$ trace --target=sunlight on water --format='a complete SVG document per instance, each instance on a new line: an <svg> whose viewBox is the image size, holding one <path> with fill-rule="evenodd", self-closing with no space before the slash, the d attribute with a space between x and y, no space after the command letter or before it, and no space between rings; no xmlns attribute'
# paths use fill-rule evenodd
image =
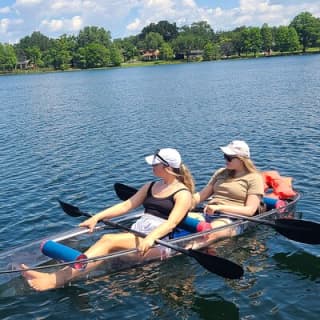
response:
<svg viewBox="0 0 320 320"><path fill-rule="evenodd" d="M64 199L92 213L118 201L113 190L113 182L122 182L137 187L154 178L151 171L144 161L144 157L160 147L177 147L194 175L198 189L204 186L215 169L225 165L218 147L234 139L244 139L249 143L255 163L263 170L279 170L282 175L294 177L294 186L304 194L298 206L304 219L318 221L320 155L319 136L320 101L319 96L320 56L309 56L217 62L138 68L0 77L1 188L0 243L1 252L70 228L78 224L80 220L69 218L60 210L57 199ZM244 265L245 275L241 281L229 281L210 274L192 260L181 256L166 262L152 264L93 279L83 280L61 289L40 294L31 292L20 279L20 292L13 292L13 287L2 288L0 319L25 319L25 313L34 319L92 318L98 319L145 319L307 319L317 319L320 311L315 293L319 291L319 247L291 242L268 228L259 227L254 233L231 241L223 247L224 252L230 252L229 258ZM15 299L4 298L11 294Z"/></svg>

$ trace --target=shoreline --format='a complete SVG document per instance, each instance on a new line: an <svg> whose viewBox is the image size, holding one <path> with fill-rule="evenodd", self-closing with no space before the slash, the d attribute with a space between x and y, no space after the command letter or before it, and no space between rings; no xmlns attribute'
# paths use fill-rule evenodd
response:
<svg viewBox="0 0 320 320"><path fill-rule="evenodd" d="M197 63L218 61L241 60L264 58L286 57L289 56L303 56L307 55L320 54L320 48L319 51L296 52L294 53L283 53L267 55L262 55L262 54L255 56L252 55L248 56L237 56L223 57L219 59L211 60L195 60L187 61L186 59L182 60L175 60L167 61L163 60L149 61L123 62L120 66L114 66L98 68L87 68L89 69L72 68L64 70L56 70L47 68L43 69L39 69L17 70L12 71L0 72L0 76L15 75L26 75L46 73L63 72L74 72L79 71L98 70L119 69L124 68L143 67L156 66L176 64L180 64Z"/></svg>

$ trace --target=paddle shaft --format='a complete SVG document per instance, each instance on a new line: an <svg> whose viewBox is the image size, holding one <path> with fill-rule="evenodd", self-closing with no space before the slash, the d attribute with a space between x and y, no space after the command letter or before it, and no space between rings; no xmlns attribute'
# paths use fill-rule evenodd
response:
<svg viewBox="0 0 320 320"><path fill-rule="evenodd" d="M100 221L106 225L108 225L117 228L122 229L129 232L134 234L140 237L145 238L147 235L143 233L132 229L123 225L121 225L115 222L108 220L106 221L102 220ZM180 247L159 239L155 240L156 243L174 250L185 254L193 257L188 250L184 249ZM81 211L81 212L83 216L91 217L93 216L89 214Z"/></svg>
<svg viewBox="0 0 320 320"><path fill-rule="evenodd" d="M267 225L272 227L276 227L275 223L273 221L263 220L257 218L245 216L240 215L236 214L221 212L218 213L224 216L232 218L245 220L250 221L255 223Z"/></svg>
<svg viewBox="0 0 320 320"><path fill-rule="evenodd" d="M252 217L244 216L236 214L221 212L222 215L231 218L240 219L252 222L259 224L266 225L271 227L279 231L280 226L279 226L273 221L264 220ZM293 228L290 226L288 226L288 228ZM285 219L279 219L282 221ZM281 226L283 228L285 228L285 226Z"/></svg>

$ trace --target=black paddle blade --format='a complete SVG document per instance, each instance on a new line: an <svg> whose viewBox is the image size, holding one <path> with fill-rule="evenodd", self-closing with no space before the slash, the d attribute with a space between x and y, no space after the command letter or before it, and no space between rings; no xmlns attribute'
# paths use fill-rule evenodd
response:
<svg viewBox="0 0 320 320"><path fill-rule="evenodd" d="M119 198L120 199L124 201L127 200L134 195L137 191L138 190L134 188L123 184L121 183L115 183L114 186L115 191L117 195Z"/></svg>
<svg viewBox="0 0 320 320"><path fill-rule="evenodd" d="M288 238L295 241L308 244L320 244L320 224L313 222L304 220L286 219L276 219L274 222L274 227L279 233Z"/></svg>
<svg viewBox="0 0 320 320"><path fill-rule="evenodd" d="M207 254L200 251L196 250L189 249L188 251L189 255L197 260L200 265L201 265L209 271L218 275L225 278L232 279L239 279L243 276L244 272L243 268L239 265L229 260L216 256Z"/></svg>
<svg viewBox="0 0 320 320"><path fill-rule="evenodd" d="M64 202L60 200L58 200L60 205L64 212L71 216L75 217L79 217L83 215L83 214L79 209L79 208L72 205Z"/></svg>

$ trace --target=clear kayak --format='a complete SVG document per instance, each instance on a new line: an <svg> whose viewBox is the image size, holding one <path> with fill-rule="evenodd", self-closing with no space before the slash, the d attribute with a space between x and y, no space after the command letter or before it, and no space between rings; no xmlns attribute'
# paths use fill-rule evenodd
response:
<svg viewBox="0 0 320 320"><path fill-rule="evenodd" d="M103 234L107 232L119 232L119 230L113 228L102 226L98 226L94 233L89 233L87 228L76 228L38 240L28 244L0 252L0 296L16 295L20 293L24 293L28 289L23 280L19 271L22 263L27 265L32 268L41 266L45 272L50 272L61 268L61 262L50 258L43 254L40 248L44 241L51 240L78 249L82 252L96 241ZM89 274L84 272L85 277L95 276L114 272L155 261L168 259L180 253L157 245L150 250L146 256L142 256L135 249L116 252L99 258L103 261L98 270L93 271ZM232 223L218 228L193 233L187 232L182 233L179 237L167 241L182 248L202 249L221 240L221 231L229 231L242 229L244 233L251 229L259 223L245 220L240 218L234 219ZM278 208L274 208L258 215L254 216L255 220L271 221L278 218L297 218L296 205L300 197L298 192L295 197L286 201L284 206ZM143 214L141 213L136 213L111 220L129 227L138 218Z"/></svg>

